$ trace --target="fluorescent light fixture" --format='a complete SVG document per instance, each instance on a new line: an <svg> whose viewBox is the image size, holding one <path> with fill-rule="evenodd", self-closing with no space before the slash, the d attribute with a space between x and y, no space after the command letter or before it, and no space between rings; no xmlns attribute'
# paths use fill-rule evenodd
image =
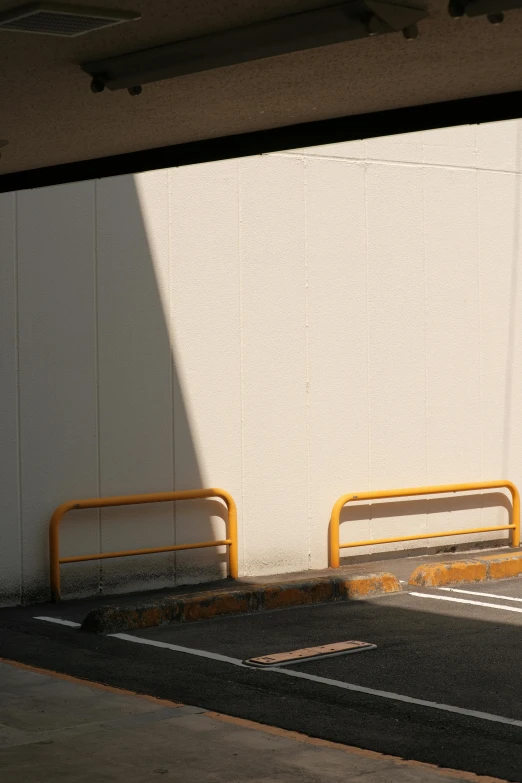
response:
<svg viewBox="0 0 522 783"><path fill-rule="evenodd" d="M275 19L253 25L97 61L82 63L82 69L92 77L92 90L99 93L106 87L112 90L125 88L132 90L143 84L310 49L403 30L406 38L416 38L416 24L429 15L424 9L380 0L351 0L337 5Z"/></svg>
<svg viewBox="0 0 522 783"><path fill-rule="evenodd" d="M0 30L22 33L33 33L63 37L74 37L125 22L141 18L139 13L95 8L44 2L20 6L0 14Z"/></svg>

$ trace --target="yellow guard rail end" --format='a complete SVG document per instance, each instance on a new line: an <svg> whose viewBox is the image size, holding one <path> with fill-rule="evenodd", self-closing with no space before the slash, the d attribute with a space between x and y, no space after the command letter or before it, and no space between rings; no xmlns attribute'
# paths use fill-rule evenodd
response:
<svg viewBox="0 0 522 783"><path fill-rule="evenodd" d="M420 487L349 494L341 496L336 502L332 511L329 530L329 563L331 568L338 568L340 564L340 549L353 547L374 545L448 536L470 534L506 530L512 530L512 547L520 547L520 497L518 489L511 481L496 481ZM376 539L346 543L340 543L340 515L343 507L349 502L358 501L408 497L456 492L488 490L486 489L508 489L512 497L512 515L511 524L505 525L466 529L388 538Z"/></svg>
<svg viewBox="0 0 522 783"><path fill-rule="evenodd" d="M229 577L238 579L238 558L237 515L236 504L229 492L219 488L204 489L158 493L75 500L67 501L56 508L51 518L49 528L50 574L51 599L57 603L60 599L60 565L66 563L147 554L194 549L226 545L229 549ZM59 529L63 516L71 510L174 501L181 500L211 498L213 497L221 498L227 506L228 512L226 539L170 546L102 553L61 558L59 554Z"/></svg>

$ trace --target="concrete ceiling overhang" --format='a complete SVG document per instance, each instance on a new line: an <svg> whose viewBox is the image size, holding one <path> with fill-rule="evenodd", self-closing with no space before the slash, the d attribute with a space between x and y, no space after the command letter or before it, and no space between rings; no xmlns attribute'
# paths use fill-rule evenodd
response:
<svg viewBox="0 0 522 783"><path fill-rule="evenodd" d="M429 17L419 23L419 37L408 41L400 32L327 45L145 84L141 96L132 96L125 90L92 93L89 78L79 64L159 46L335 4L330 0L91 0L90 6L141 12L141 19L71 39L0 30L1 86L0 139L6 141L0 162L0 190L10 189L18 181L13 175L58 167L61 172L56 181L86 177L91 163L93 176L100 176L100 160L126 160L130 171L134 153L135 169L177 164L175 149L188 151L188 163L204 158L212 139L218 140L206 158L229 157L236 144L238 155L310 143L325 143L356 135L378 135L394 131L386 118L398 117L395 131L442 124L520 116L521 95L513 94L522 89L522 70L519 54L522 31L522 9L508 12L502 24L491 25L484 16L456 19L449 17L446 0L410 3L425 8ZM396 114L409 107L426 107L421 119L418 109ZM0 12L17 4L0 0ZM501 96L479 104L475 99L483 96ZM195 144L202 142L202 154L199 159ZM456 113L447 116L449 106L456 106ZM314 129L322 128L314 142Z"/></svg>

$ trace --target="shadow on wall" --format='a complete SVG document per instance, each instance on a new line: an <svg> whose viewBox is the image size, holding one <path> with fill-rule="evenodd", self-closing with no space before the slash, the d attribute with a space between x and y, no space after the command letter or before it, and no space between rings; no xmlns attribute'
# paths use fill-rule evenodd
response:
<svg viewBox="0 0 522 783"><path fill-rule="evenodd" d="M97 317L98 350L100 495L200 488L208 484L203 479L183 391L169 327L171 292L171 258L168 241L169 223L168 171L146 174L140 181L144 192L141 200L135 177L124 177L96 183L98 312ZM222 536L226 509L219 501L192 500L184 502L104 509L100 514L100 552L211 540ZM101 561L99 591L108 592L157 587L219 578L226 574L226 552L213 549L206 549ZM71 566L64 566L65 592L78 592L73 585L80 572L67 574Z"/></svg>
<svg viewBox="0 0 522 783"><path fill-rule="evenodd" d="M63 501L76 498L200 488L208 481L203 477L169 333L170 273L168 171L144 174L142 199L132 176L75 184L17 194L18 249L16 258L18 282L21 502L22 600L27 603L48 598L47 522L54 508ZM226 508L218 501L197 501L174 504L156 504L72 512L61 523L61 556L161 546L222 538ZM216 548L62 565L63 597L161 587L218 578L226 572L226 553Z"/></svg>
<svg viewBox="0 0 522 783"><path fill-rule="evenodd" d="M351 533L349 522L368 522L368 538L380 538L464 529L476 526L498 526L512 523L512 505L509 497L501 492L480 492L466 495L449 495L411 500L394 500L359 504L349 503L343 507L340 518L341 526L341 542L346 543L364 539ZM507 544L510 539L510 530L482 534L478 543L474 534L417 540L403 543L402 547L409 550L409 555L465 550L473 540L473 548L497 545L501 542ZM366 560L373 552L379 553L383 559L393 558L400 554L377 545L372 547L357 547L341 550L342 565ZM462 517L459 512L483 510L482 521L476 525ZM409 517L416 517L405 529L403 520Z"/></svg>

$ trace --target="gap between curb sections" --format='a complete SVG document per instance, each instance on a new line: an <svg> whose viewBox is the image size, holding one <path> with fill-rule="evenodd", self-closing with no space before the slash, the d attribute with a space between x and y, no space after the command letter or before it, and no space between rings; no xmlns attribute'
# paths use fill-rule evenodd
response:
<svg viewBox="0 0 522 783"><path fill-rule="evenodd" d="M403 590L397 578L389 572L356 575L352 577L320 577L304 580L268 584L245 588L234 587L229 590L210 591L166 597L153 601L141 601L135 604L122 606L110 605L97 608L88 613L82 623L82 630L103 634L146 628L174 623L208 619L224 615L251 613L268 610L347 600L354 600Z"/></svg>
<svg viewBox="0 0 522 783"><path fill-rule="evenodd" d="M502 554L461 561L444 562L422 565L415 569L409 580L409 585L429 587L434 587L451 584L466 583L473 583L491 580L511 578L522 575L522 553L517 552L512 554Z"/></svg>

